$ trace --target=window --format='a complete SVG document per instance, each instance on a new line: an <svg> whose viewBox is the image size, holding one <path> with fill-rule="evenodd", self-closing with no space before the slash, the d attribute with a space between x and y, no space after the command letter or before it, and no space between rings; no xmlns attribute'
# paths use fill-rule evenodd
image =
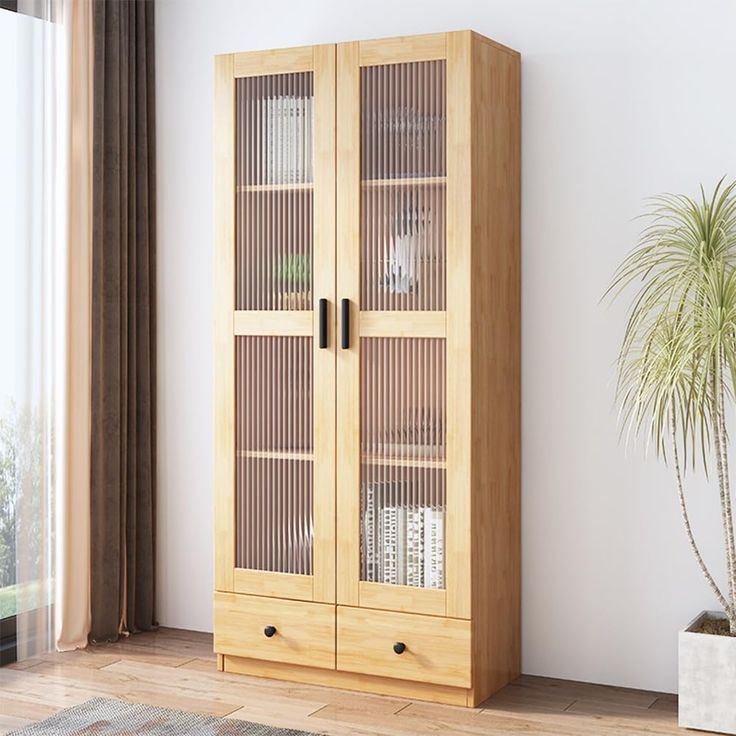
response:
<svg viewBox="0 0 736 736"><path fill-rule="evenodd" d="M59 374L57 359L62 291L58 287L64 266L59 233L64 231L59 184L66 169L57 152L63 131L57 119L57 96L54 77L58 48L57 27L50 22L9 10L23 10L5 2L0 10L0 96L3 113L0 117L0 341L0 581L0 662L7 663L17 656L46 650L50 644L53 590L53 496L56 457L55 444L61 436L55 430ZM42 8L48 3L29 3Z"/></svg>

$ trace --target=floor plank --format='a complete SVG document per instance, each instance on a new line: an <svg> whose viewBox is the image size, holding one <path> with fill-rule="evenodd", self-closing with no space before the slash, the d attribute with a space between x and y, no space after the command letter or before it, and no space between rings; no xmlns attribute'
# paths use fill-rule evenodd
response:
<svg viewBox="0 0 736 736"><path fill-rule="evenodd" d="M48 716L62 708L102 696L230 718L239 718L269 725L294 728L334 736L426 736L430 734L456 734L460 736L501 736L512 734L531 736L657 736L681 734L677 726L677 699L672 695L524 675L476 709L431 704L403 699L217 672L210 634L162 628L113 643L94 645L84 651L50 654L0 670L0 735Z"/></svg>
<svg viewBox="0 0 736 736"><path fill-rule="evenodd" d="M0 695L0 716L7 717L22 718L26 719L31 718L38 720L46 718L56 713L60 708L55 706L36 702L18 697L8 697L4 695Z"/></svg>
<svg viewBox="0 0 736 736"><path fill-rule="evenodd" d="M6 733L32 724L35 720L23 718L18 718L11 716L0 715L0 733Z"/></svg>

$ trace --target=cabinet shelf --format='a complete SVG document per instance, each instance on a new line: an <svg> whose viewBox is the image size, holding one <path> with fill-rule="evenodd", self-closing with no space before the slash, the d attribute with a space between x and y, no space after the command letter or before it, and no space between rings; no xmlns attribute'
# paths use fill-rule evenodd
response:
<svg viewBox="0 0 736 736"><path fill-rule="evenodd" d="M241 185L237 186L238 193L245 192L288 192L293 191L297 192L306 191L312 191L314 186L312 182L304 183L289 183L269 184L247 185Z"/></svg>
<svg viewBox="0 0 736 736"><path fill-rule="evenodd" d="M407 457L398 457L371 455L362 455L361 460L362 464L367 465L374 465L409 468L427 468L446 469L446 460L442 459Z"/></svg>
<svg viewBox="0 0 736 736"><path fill-rule="evenodd" d="M300 451L291 451L239 450L236 455L240 458L271 459L276 460L313 461L313 453Z"/></svg>
<svg viewBox="0 0 736 736"><path fill-rule="evenodd" d="M397 177L393 178L371 179L365 179L361 181L362 186L369 188L402 187L433 186L446 185L446 176L431 176L429 177L409 177L405 178Z"/></svg>

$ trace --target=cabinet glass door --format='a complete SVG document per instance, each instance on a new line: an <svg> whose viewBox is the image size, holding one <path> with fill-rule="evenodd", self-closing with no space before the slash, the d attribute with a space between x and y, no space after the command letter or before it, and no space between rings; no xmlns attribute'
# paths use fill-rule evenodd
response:
<svg viewBox="0 0 736 736"><path fill-rule="evenodd" d="M446 289L445 276L446 97L445 60L362 67L360 71L361 117L360 143L361 165L361 310L414 312L444 310Z"/></svg>
<svg viewBox="0 0 736 736"><path fill-rule="evenodd" d="M445 184L446 162L445 64L443 60L362 67L360 71L361 103L361 312L400 312L393 318L410 328L412 312L444 310L445 298ZM445 446L445 347L442 338L388 337L361 337L360 353L361 547L361 580L426 588L444 588Z"/></svg>
<svg viewBox="0 0 736 736"><path fill-rule="evenodd" d="M313 566L313 384L312 367L313 337L309 335L238 335L236 339L236 555L235 568L311 576ZM313 73L307 72L236 79L236 311L308 312L312 309L313 245Z"/></svg>
<svg viewBox="0 0 736 736"><path fill-rule="evenodd" d="M446 63L444 59L362 64L360 44L339 47L340 71L350 81L351 96L358 105L360 119L346 120L338 135L353 125L352 173L343 168L338 187L348 186L357 172L356 204L351 213L359 224L353 246L357 278L340 265L338 272L338 295L352 295L351 316L358 330L348 355L338 355L338 392L358 390L351 407L339 408L338 438L351 421L360 427L352 451L360 460L338 475L340 505L349 507L358 548L341 573L355 578L339 590L338 603L444 614L446 556L445 533L446 501L446 358L445 331L446 277L446 172L447 162ZM339 205L338 224L344 211Z"/></svg>
<svg viewBox="0 0 736 736"><path fill-rule="evenodd" d="M325 84L325 75L334 74L334 46L325 54L319 48L284 51L281 59L251 54L235 55L233 88L234 158L233 329L233 470L232 587L233 591L314 600L334 600L334 554L329 551L334 530L334 469L334 339L320 348L319 329L334 337L329 325L320 323L320 299L334 304L334 279L320 275L319 269L334 262L334 230L324 213L334 209L334 84ZM275 66L274 73L249 74L265 66Z"/></svg>

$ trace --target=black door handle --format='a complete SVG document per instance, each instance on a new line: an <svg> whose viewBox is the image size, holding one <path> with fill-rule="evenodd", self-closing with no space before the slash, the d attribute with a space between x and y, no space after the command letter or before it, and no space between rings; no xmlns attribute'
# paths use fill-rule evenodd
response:
<svg viewBox="0 0 736 736"><path fill-rule="evenodd" d="M328 300L323 298L319 300L319 348L323 349L327 348L327 344L328 338L327 333L328 311Z"/></svg>
<svg viewBox="0 0 736 736"><path fill-rule="evenodd" d="M277 632L277 630L275 626L269 625L264 628L264 632L263 632L266 637L269 638L273 637Z"/></svg>
<svg viewBox="0 0 736 736"><path fill-rule="evenodd" d="M399 655L403 653L406 649L406 645L402 642L396 642L393 646L393 651L397 654Z"/></svg>
<svg viewBox="0 0 736 736"><path fill-rule="evenodd" d="M341 345L342 349L348 349L350 345L350 332L349 328L350 306L350 301L347 299L341 299Z"/></svg>

